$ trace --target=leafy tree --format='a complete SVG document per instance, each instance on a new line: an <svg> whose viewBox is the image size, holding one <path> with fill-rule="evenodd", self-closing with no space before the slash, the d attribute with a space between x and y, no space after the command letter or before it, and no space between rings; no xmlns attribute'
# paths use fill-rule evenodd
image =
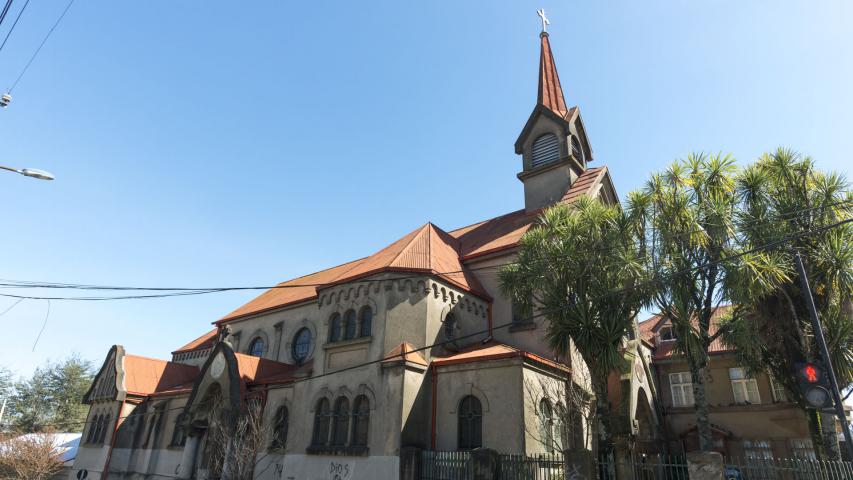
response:
<svg viewBox="0 0 853 480"><path fill-rule="evenodd" d="M853 383L853 303L853 226L848 224L807 235L800 233L817 231L853 216L853 199L847 182L839 174L819 172L812 159L781 148L775 153L766 154L742 172L737 181L737 192L742 203L737 220L742 237L740 248L744 251L792 237L779 248L745 254L730 274L730 291L737 308L727 326L724 340L738 349L743 362L756 370L768 370L777 382L784 386L790 398L806 408L794 374L796 362L820 359L820 353L815 343L810 317L800 289L800 280L792 257L796 250L801 253L840 386L844 388ZM823 431L824 446L831 458L839 458L834 422L828 414L824 420L832 422ZM813 440L817 450L821 451L820 419L813 409L808 411Z"/></svg>
<svg viewBox="0 0 853 480"><path fill-rule="evenodd" d="M81 431L86 418L87 407L80 402L92 382L95 373L92 363L75 354L59 362L47 362L44 366L37 368L29 379L19 381L15 387L15 392L12 396L10 418L15 429L22 432L40 432L46 425L57 431L70 432Z"/></svg>
<svg viewBox="0 0 853 480"><path fill-rule="evenodd" d="M573 345L590 370L590 382L596 395L597 445L599 453L607 454L612 451L613 431L607 377L615 370L622 371L627 366L622 354L623 343L633 330L634 319L647 294L640 286L647 279L631 220L619 207L606 205L599 200L583 197L571 205L559 204L543 212L535 228L528 231L520 241L517 260L500 271L500 286L525 315L531 316L535 308L546 320L546 336L551 347L560 355L569 356Z"/></svg>
<svg viewBox="0 0 853 480"><path fill-rule="evenodd" d="M677 350L687 359L692 379L700 450L707 451L713 448L708 401L705 391L709 362L708 348L721 332L712 333L711 322L714 311L725 299L726 260L733 247L736 204L734 160L730 156L691 154L687 159L673 163L665 172L653 175L643 190L630 194L628 210L638 226L649 270L656 273L656 286L652 302L665 317L669 318L677 335Z"/></svg>

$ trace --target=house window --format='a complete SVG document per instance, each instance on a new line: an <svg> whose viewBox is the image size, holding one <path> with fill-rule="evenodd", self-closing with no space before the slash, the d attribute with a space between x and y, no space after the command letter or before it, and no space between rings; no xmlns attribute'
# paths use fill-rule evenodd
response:
<svg viewBox="0 0 853 480"><path fill-rule="evenodd" d="M366 447L368 442L369 412L369 401L366 396L362 395L355 398L352 417L353 417L352 440L351 442L353 446L362 447Z"/></svg>
<svg viewBox="0 0 853 480"><path fill-rule="evenodd" d="M469 450L482 447L482 409L480 401L474 396L469 395L463 398L460 404L458 412L458 450Z"/></svg>
<svg viewBox="0 0 853 480"><path fill-rule="evenodd" d="M335 342L341 340L342 326L342 321L340 313L334 313L330 320L330 325L329 342Z"/></svg>
<svg viewBox="0 0 853 480"><path fill-rule="evenodd" d="M662 327L659 331L659 336L661 341L673 341L677 339L677 335L676 335L674 330L671 326Z"/></svg>
<svg viewBox="0 0 853 480"><path fill-rule="evenodd" d="M265 341L260 337L256 337L251 341L249 348L249 355L257 357L263 357L266 348Z"/></svg>
<svg viewBox="0 0 853 480"><path fill-rule="evenodd" d="M457 322L455 317L452 313L448 313L445 317L443 331L444 329L444 335L446 339L450 340L454 339L456 334Z"/></svg>
<svg viewBox="0 0 853 480"><path fill-rule="evenodd" d="M571 144L572 154L575 158L581 162L585 161L584 160L584 153L580 143L577 136L571 135Z"/></svg>
<svg viewBox="0 0 853 480"><path fill-rule="evenodd" d="M292 345L292 354L293 358L296 363L301 363L307 359L311 346L311 333L309 329L303 326L295 335Z"/></svg>
<svg viewBox="0 0 853 480"><path fill-rule="evenodd" d="M349 400L345 397L339 397L335 402L333 431L332 436L332 445L335 446L342 447L347 445L349 426Z"/></svg>
<svg viewBox="0 0 853 480"><path fill-rule="evenodd" d="M559 143L555 134L548 133L539 137L533 142L531 154L531 167L533 168L553 162L559 159Z"/></svg>
<svg viewBox="0 0 853 480"><path fill-rule="evenodd" d="M770 444L770 442L766 440L743 440L744 457L748 460L769 460L774 458Z"/></svg>
<svg viewBox="0 0 853 480"><path fill-rule="evenodd" d="M346 340L355 338L356 335L357 325L356 315L354 310L348 310L344 315L344 339Z"/></svg>
<svg viewBox="0 0 853 480"><path fill-rule="evenodd" d="M183 425L185 418L185 414L181 413L176 418L174 425L170 446L184 446L186 442L186 432Z"/></svg>
<svg viewBox="0 0 853 480"><path fill-rule="evenodd" d="M539 406L540 425L541 433L540 431L541 441L548 453L553 453L554 449L553 426L554 421L553 416L553 411L550 402L546 399L541 399Z"/></svg>
<svg viewBox="0 0 853 480"><path fill-rule="evenodd" d="M802 460L816 460L816 456L811 439L805 438L800 439L790 439L790 445L791 453L794 458Z"/></svg>
<svg viewBox="0 0 853 480"><path fill-rule="evenodd" d="M328 399L323 398L318 401L315 410L314 429L313 433L312 444L316 446L321 446L326 445L329 440L330 423L332 416Z"/></svg>
<svg viewBox="0 0 853 480"><path fill-rule="evenodd" d="M768 374L768 379L769 377L773 398L774 402L780 403L785 402L789 402L784 386L784 385L774 379L772 375Z"/></svg>
<svg viewBox="0 0 853 480"><path fill-rule="evenodd" d="M759 404L761 403L756 379L749 377L745 368L739 367L729 369L729 374L733 390L735 403L740 404Z"/></svg>
<svg viewBox="0 0 853 480"><path fill-rule="evenodd" d="M86 443L94 443L98 435L97 431L100 427L100 415L95 415L89 424L89 430L86 439Z"/></svg>
<svg viewBox="0 0 853 480"><path fill-rule="evenodd" d="M512 303L512 324L519 325L531 322L532 321L522 310L521 306L518 302L514 301Z"/></svg>
<svg viewBox="0 0 853 480"><path fill-rule="evenodd" d="M275 417L273 436L271 447L274 450L281 450L285 449L289 425L289 412L286 406L282 406L278 410Z"/></svg>
<svg viewBox="0 0 853 480"><path fill-rule="evenodd" d="M670 373L669 377L672 396L672 403L673 407L682 407L691 406L694 404L692 380L689 372L679 372L677 373Z"/></svg>
<svg viewBox="0 0 853 480"><path fill-rule="evenodd" d="M102 418L102 429L100 430L100 434L98 438L98 443L103 444L107 436L109 424L110 424L110 415L108 414Z"/></svg>
<svg viewBox="0 0 853 480"><path fill-rule="evenodd" d="M372 309L368 306L366 306L361 309L360 314L360 337L369 337L372 333L372 320L373 314Z"/></svg>

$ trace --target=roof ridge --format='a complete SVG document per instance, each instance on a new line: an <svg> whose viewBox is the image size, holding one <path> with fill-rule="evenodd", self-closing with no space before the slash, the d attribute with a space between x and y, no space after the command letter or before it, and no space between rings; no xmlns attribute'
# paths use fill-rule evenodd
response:
<svg viewBox="0 0 853 480"><path fill-rule="evenodd" d="M432 223L428 222L423 225L410 232L402 237L398 241L409 235L415 234L386 265L390 266L393 265L400 259L403 254L408 252L410 248L414 245L417 239L423 234L424 230L428 230L429 225ZM378 253L392 245L392 243L379 251ZM429 239L427 239L427 248L429 249ZM428 260L429 258L429 250L428 252Z"/></svg>

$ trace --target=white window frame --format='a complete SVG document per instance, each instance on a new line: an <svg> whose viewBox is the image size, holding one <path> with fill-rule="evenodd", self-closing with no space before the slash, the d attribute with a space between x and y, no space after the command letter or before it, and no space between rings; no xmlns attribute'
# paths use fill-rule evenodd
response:
<svg viewBox="0 0 853 480"><path fill-rule="evenodd" d="M688 407L693 406L695 402L693 394L692 376L689 371L687 372L677 372L669 373L669 378L672 402L673 407Z"/></svg>
<svg viewBox="0 0 853 480"><path fill-rule="evenodd" d="M658 335L661 342L673 342L677 340L677 336L675 335L675 331L673 327L669 325L663 327L658 331ZM670 334L670 338L667 339L663 338L663 330L669 330Z"/></svg>
<svg viewBox="0 0 853 480"><path fill-rule="evenodd" d="M786 403L790 401L784 388L784 386L776 381L771 374L767 374L770 382L772 396L774 402L781 403Z"/></svg>
<svg viewBox="0 0 853 480"><path fill-rule="evenodd" d="M737 404L748 404L757 405L761 403L760 393L756 379L748 375L748 371L742 367L731 367L729 370L729 375L734 401ZM755 398L751 398L750 391L750 386L754 390ZM739 401L738 391L742 397Z"/></svg>

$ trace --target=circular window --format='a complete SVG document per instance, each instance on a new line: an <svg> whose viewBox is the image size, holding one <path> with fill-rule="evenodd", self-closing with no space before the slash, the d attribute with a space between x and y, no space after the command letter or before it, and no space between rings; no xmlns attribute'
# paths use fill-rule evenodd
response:
<svg viewBox="0 0 853 480"><path fill-rule="evenodd" d="M308 356L310 352L312 338L310 330L308 328L302 327L295 335L292 344L292 355L295 362L302 363Z"/></svg>
<svg viewBox="0 0 853 480"><path fill-rule="evenodd" d="M249 354L258 357L262 357L265 351L265 342L262 337L257 337L250 342L249 350Z"/></svg>

